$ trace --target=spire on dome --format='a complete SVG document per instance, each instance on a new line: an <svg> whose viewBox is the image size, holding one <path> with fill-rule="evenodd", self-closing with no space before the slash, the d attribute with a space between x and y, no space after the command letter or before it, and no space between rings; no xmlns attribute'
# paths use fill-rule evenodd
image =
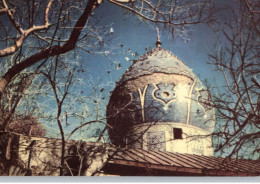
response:
<svg viewBox="0 0 260 184"><path fill-rule="evenodd" d="M157 48L161 47L162 43L160 41L159 29L160 28L156 27L157 31L157 36L156 47L159 47Z"/></svg>

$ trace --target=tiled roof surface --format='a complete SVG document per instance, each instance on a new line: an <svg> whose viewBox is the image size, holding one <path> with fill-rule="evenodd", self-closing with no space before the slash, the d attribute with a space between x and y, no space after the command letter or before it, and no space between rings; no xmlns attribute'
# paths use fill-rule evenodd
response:
<svg viewBox="0 0 260 184"><path fill-rule="evenodd" d="M162 152L148 151L137 149L128 149L126 150L116 151L110 150L108 155L112 158L108 163L114 164L118 164L130 166L141 167L148 167L156 169L169 171L189 173L196 173L200 175L231 176L237 176L260 175L260 161L253 160L235 159L231 159L219 157L197 155L191 154L186 154L166 152Z"/></svg>
<svg viewBox="0 0 260 184"><path fill-rule="evenodd" d="M169 51L165 49L161 48L154 48L142 56L136 61L134 63L126 72L119 83L125 82L125 81L137 78L144 75L149 75L153 73L160 73L173 74L184 75L193 79L196 77L195 75L190 68L183 63L179 58L175 56Z"/></svg>

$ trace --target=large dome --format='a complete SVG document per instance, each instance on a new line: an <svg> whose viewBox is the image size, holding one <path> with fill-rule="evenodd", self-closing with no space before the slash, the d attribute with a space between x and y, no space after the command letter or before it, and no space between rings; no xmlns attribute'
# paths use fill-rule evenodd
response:
<svg viewBox="0 0 260 184"><path fill-rule="evenodd" d="M127 136L135 136L132 130L140 125L146 124L149 125L157 123L168 125L172 123L179 125L183 125L197 128L207 133L212 133L214 128L214 111L209 93L205 89L202 83L195 75L179 58L175 56L169 51L159 47L156 47L138 59L125 73L122 78L117 84L110 99L107 109L108 124L112 126L112 129L109 129L109 135L113 144L124 146L126 144Z"/></svg>

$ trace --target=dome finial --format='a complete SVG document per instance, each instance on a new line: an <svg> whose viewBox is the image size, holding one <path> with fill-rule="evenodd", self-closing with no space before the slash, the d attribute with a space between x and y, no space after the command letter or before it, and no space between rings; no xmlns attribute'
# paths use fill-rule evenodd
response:
<svg viewBox="0 0 260 184"><path fill-rule="evenodd" d="M162 43L160 41L159 29L160 28L156 27L157 31L157 36L156 47L159 47L157 48L161 47Z"/></svg>

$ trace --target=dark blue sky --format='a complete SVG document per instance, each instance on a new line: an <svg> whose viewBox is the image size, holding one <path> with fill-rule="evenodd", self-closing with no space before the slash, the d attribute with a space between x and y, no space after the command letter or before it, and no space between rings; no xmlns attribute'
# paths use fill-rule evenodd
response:
<svg viewBox="0 0 260 184"><path fill-rule="evenodd" d="M152 48L155 47L156 37L156 27L150 24L140 21L136 16L130 15L123 17L123 12L122 8L106 3L98 8L95 12L95 15L103 18L100 24L107 25L112 24L111 26L114 30L114 34L110 36L113 40L113 43L125 45L120 51L131 49L130 53L126 52L126 54L120 53L116 56L110 56L117 62L122 64L122 68L118 70L115 69L116 64L111 68L111 64L107 58L100 55L95 55L89 54L83 55L83 60L86 60L86 64L91 75L95 76L98 75L104 78L108 77L106 71L110 69L113 81L119 81L122 75L131 64L131 62L124 60L127 56L130 60L135 59L148 52L144 49L148 47ZM213 52L217 44L215 33L207 26L202 24L200 25L196 25L189 27L193 30L188 42L186 42L176 35L176 36L173 40L170 33L166 31L160 32L160 38L162 43L162 47L170 51L179 58L189 67L194 70L193 71L201 80L206 79L213 82L215 78L219 84L222 79L219 79L219 75L214 71L213 67L207 64L208 60L208 54ZM132 57L131 54L136 52L140 55L136 57Z"/></svg>

